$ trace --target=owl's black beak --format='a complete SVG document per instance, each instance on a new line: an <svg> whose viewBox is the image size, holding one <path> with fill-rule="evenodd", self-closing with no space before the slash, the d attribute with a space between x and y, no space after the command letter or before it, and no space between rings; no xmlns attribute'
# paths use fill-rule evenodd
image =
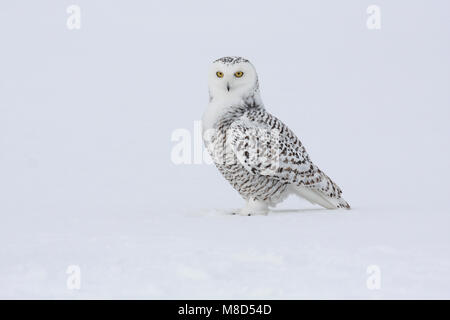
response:
<svg viewBox="0 0 450 320"><path fill-rule="evenodd" d="M230 91L230 86L228 82L227 83L227 91Z"/></svg>

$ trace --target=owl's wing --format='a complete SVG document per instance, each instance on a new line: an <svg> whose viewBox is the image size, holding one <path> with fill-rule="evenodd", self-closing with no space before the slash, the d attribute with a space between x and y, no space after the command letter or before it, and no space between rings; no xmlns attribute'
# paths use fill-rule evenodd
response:
<svg viewBox="0 0 450 320"><path fill-rule="evenodd" d="M230 131L227 135L227 142L237 159L243 166L248 171L253 174L269 176L287 183L308 187L317 190L331 197L335 197L339 198L342 192L339 187L310 160L309 156L301 142L296 136L285 124L275 117L268 113L258 114L248 113L233 123L230 127Z"/></svg>
<svg viewBox="0 0 450 320"><path fill-rule="evenodd" d="M227 135L227 142L239 162L243 165L245 169L254 174L265 175L273 177L290 183L294 183L296 177L302 176L306 177L314 174L314 166L310 160L306 151L296 136L280 121L272 116L264 121L261 119L254 118L246 114L230 126L230 130Z"/></svg>
<svg viewBox="0 0 450 320"><path fill-rule="evenodd" d="M342 191L336 184L311 161L303 145L291 130L277 118L264 111L246 112L241 118L230 125L229 130L226 134L226 148L232 150L226 152L228 161L230 154L233 161L238 161L250 174L267 176L293 186L293 190L301 196L311 202L316 203L328 209L341 208L350 208L347 202L341 197Z"/></svg>

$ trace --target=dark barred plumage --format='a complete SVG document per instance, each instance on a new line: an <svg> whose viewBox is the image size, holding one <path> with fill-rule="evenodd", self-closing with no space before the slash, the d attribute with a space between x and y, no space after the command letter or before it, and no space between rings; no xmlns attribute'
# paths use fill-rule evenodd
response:
<svg viewBox="0 0 450 320"><path fill-rule="evenodd" d="M266 111L262 105L258 104L254 97L250 95L242 104L231 107L216 123L214 127L216 132L207 146L214 159L216 166L222 174L241 195L245 199L268 201L273 204L284 198L289 185L304 186L320 192L324 195L337 200L341 199L341 189L326 175L316 166L312 163L303 145L292 131L278 119ZM271 132L278 132L278 141L270 141L266 144L261 132L255 132L255 127ZM251 159L251 155L267 155L261 159ZM343 200L337 207L349 207L347 203ZM274 155L274 144L278 154Z"/></svg>
<svg viewBox="0 0 450 320"><path fill-rule="evenodd" d="M245 62L250 62L246 59L241 57L233 56L228 56L217 59L212 63L219 62L220 62L231 65L238 63Z"/></svg>

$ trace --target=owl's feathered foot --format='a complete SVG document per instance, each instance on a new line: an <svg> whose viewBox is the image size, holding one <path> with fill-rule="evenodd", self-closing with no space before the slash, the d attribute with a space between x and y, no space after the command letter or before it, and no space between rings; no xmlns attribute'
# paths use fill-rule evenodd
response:
<svg viewBox="0 0 450 320"><path fill-rule="evenodd" d="M241 210L237 210L236 212L232 212L232 215L250 216L259 215L267 215L268 213L242 213Z"/></svg>
<svg viewBox="0 0 450 320"><path fill-rule="evenodd" d="M267 215L268 213L268 203L264 201L258 200L248 199L246 203L245 207L232 213L235 215L248 216L261 215Z"/></svg>

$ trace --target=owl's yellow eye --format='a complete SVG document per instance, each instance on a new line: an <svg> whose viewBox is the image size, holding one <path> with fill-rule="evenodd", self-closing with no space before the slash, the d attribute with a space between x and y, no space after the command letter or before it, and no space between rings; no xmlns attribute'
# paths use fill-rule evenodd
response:
<svg viewBox="0 0 450 320"><path fill-rule="evenodd" d="M218 78L222 78L224 76L223 72L218 71L217 73L216 71L216 74Z"/></svg>
<svg viewBox="0 0 450 320"><path fill-rule="evenodd" d="M234 73L235 77L239 78L243 76L244 73L242 71L238 71Z"/></svg>

